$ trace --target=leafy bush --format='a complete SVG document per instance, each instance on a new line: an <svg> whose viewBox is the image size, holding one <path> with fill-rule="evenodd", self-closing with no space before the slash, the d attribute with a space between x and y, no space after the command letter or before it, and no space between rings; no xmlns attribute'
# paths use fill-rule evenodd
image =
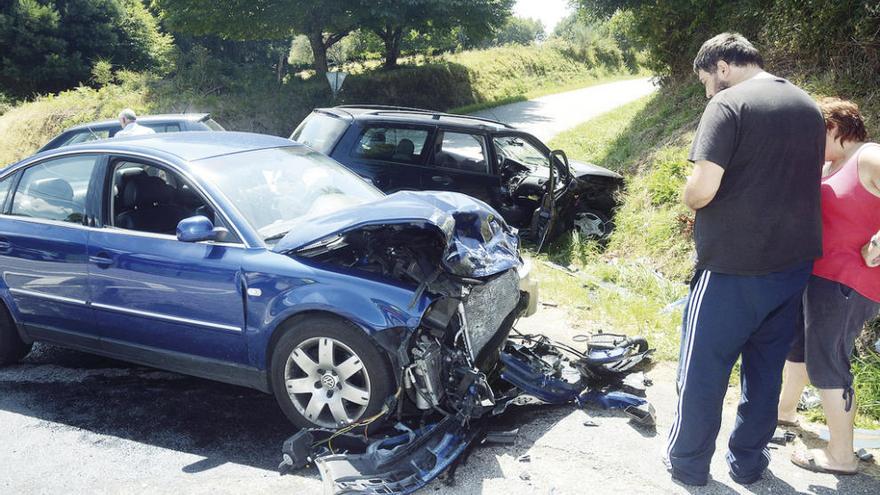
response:
<svg viewBox="0 0 880 495"><path fill-rule="evenodd" d="M13 95L22 96L63 90L88 81L94 64L99 60L106 60L118 67L139 70L151 69L163 70L168 62L172 41L170 36L160 33L157 22L140 0L13 0L4 2L0 12L0 86Z"/></svg>

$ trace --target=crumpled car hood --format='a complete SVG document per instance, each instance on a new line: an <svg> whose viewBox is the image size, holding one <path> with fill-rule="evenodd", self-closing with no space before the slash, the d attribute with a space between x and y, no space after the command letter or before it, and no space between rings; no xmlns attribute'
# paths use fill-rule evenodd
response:
<svg viewBox="0 0 880 495"><path fill-rule="evenodd" d="M569 160L569 165L574 176L579 177L586 175L601 176L622 179L621 175L608 169L595 164L573 160Z"/></svg>
<svg viewBox="0 0 880 495"><path fill-rule="evenodd" d="M520 266L519 243L516 230L508 226L501 216L483 202L463 194L450 192L427 192L403 191L389 195L378 201L338 211L303 222L281 239L272 249L276 252L289 254L308 249L337 239L344 234L360 229L376 226L405 225L432 230L442 235L446 245L441 262L445 270L455 275L469 277L486 277Z"/></svg>

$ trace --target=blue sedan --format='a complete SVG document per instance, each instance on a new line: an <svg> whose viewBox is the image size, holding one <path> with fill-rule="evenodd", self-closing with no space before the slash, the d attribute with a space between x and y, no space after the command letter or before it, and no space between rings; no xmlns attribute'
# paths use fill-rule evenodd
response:
<svg viewBox="0 0 880 495"><path fill-rule="evenodd" d="M403 192L387 196L334 161L288 139L245 133L183 133L95 141L38 154L0 171L0 366L24 358L36 340L146 365L254 388L274 394L287 417L300 427L339 428L398 408L403 414L437 410L458 410L486 401L485 378L499 368L499 354L517 317L534 312L536 293L520 255L516 233L485 203L456 193Z"/></svg>

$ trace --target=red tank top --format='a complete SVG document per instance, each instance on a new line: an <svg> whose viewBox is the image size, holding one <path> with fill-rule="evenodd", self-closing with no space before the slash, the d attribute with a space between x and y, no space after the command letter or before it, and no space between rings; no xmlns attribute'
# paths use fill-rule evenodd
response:
<svg viewBox="0 0 880 495"><path fill-rule="evenodd" d="M823 256L815 262L813 273L820 277L839 282L850 287L860 294L876 302L880 302L880 267L869 269L861 255L861 249L880 228L880 198L868 191L860 181L858 169L858 160L863 150L870 146L880 146L874 142L863 145L836 173L822 179L821 190L823 233Z"/></svg>

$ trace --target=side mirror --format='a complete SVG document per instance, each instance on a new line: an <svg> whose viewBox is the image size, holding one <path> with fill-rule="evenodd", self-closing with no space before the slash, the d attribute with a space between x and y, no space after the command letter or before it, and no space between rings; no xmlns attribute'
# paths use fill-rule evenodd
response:
<svg viewBox="0 0 880 495"><path fill-rule="evenodd" d="M213 223L206 217L201 215L190 217L179 221L176 231L177 239L183 242L218 241L223 241L226 237L228 233L227 229L220 227L214 227Z"/></svg>

